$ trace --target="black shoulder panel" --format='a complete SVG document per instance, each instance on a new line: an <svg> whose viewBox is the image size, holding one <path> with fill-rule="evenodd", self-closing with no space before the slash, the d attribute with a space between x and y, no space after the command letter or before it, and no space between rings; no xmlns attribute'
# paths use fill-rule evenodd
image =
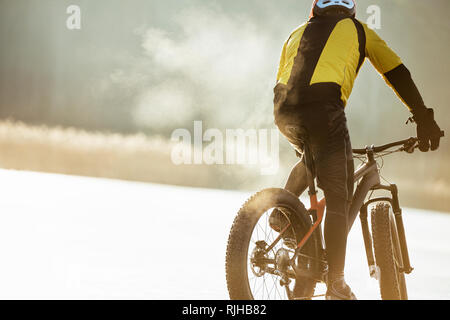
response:
<svg viewBox="0 0 450 320"><path fill-rule="evenodd" d="M356 73L358 73L363 63L366 56L365 57L366 47L366 35L364 29L364 28L360 22L356 19L352 19L354 23L357 30L359 44L359 48L360 56L357 69L356 68Z"/></svg>

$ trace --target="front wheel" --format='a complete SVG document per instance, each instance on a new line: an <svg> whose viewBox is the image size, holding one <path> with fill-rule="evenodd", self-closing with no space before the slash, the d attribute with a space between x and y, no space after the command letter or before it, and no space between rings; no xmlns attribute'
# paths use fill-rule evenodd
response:
<svg viewBox="0 0 450 320"><path fill-rule="evenodd" d="M305 208L298 198L286 189L273 189L266 189L254 195L240 209L234 221L229 236L226 255L226 278L230 298L234 300L266 300L308 298L313 297L316 281L309 277L305 277L303 272L307 272L317 267L319 248L316 236L307 241L294 265L288 263L293 257L296 245L313 224ZM288 221L283 235L290 235L281 237L269 226L269 216L273 208L278 209Z"/></svg>
<svg viewBox="0 0 450 320"><path fill-rule="evenodd" d="M396 224L394 215L389 204L379 203L372 209L371 214L372 227L374 248L376 264L379 269L379 280L381 296L382 300L408 300L406 287L405 274L402 269L403 263Z"/></svg>

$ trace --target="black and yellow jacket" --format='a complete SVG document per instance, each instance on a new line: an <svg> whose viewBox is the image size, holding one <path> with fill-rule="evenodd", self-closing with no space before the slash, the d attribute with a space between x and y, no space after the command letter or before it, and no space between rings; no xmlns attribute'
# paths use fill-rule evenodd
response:
<svg viewBox="0 0 450 320"><path fill-rule="evenodd" d="M354 18L331 16L326 17L314 17L293 31L284 45L277 75L277 84L274 90L275 94L275 110L284 106L297 107L303 104L328 101L340 103L345 106L352 90L355 79L364 61L367 57L377 70L411 111L417 108L423 108L424 103L414 83L408 70L394 51L371 29L365 24Z"/></svg>

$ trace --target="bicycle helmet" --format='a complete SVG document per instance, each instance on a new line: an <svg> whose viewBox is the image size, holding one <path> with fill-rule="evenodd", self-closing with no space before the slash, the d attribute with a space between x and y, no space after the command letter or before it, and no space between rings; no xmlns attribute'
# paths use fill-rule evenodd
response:
<svg viewBox="0 0 450 320"><path fill-rule="evenodd" d="M315 0L312 7L310 17L327 15L338 14L342 14L347 15L351 17L355 17L356 13L356 4L354 0Z"/></svg>

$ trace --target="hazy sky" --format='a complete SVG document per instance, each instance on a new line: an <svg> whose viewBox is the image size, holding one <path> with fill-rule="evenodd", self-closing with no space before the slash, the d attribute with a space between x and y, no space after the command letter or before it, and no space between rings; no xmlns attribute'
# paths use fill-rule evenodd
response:
<svg viewBox="0 0 450 320"><path fill-rule="evenodd" d="M95 129L127 132L142 130L150 134L161 133L167 135L175 128L191 125L193 120L204 120L210 127L265 127L273 125L272 106L272 91L281 48L289 33L308 17L311 0L268 1L142 0L123 1L119 0L73 1L49 0L0 0L0 115L34 123L60 124ZM450 99L449 84L450 65L447 61L450 27L447 16L450 8L448 0L433 0L433 6L418 0L378 1L381 9L381 29L377 31L398 53L410 69L428 105L437 109L437 116L448 119L447 103ZM370 138L376 142L384 142L387 137L413 134L413 127L404 127L408 113L367 61L357 81L347 109L351 128L358 133L354 140L359 143ZM81 10L81 30L67 30L67 7L72 4L78 5ZM374 2L359 0L358 5L358 18L365 22L370 16L365 9Z"/></svg>

